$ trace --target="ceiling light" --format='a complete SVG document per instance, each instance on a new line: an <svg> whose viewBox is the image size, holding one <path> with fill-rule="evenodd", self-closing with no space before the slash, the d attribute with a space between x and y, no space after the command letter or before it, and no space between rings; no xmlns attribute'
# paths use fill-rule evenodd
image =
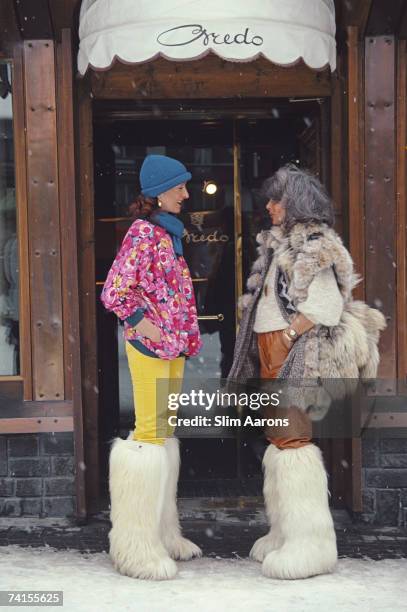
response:
<svg viewBox="0 0 407 612"><path fill-rule="evenodd" d="M208 195L213 195L217 192L218 188L216 183L212 180L208 181L204 181L203 190L204 193Z"/></svg>

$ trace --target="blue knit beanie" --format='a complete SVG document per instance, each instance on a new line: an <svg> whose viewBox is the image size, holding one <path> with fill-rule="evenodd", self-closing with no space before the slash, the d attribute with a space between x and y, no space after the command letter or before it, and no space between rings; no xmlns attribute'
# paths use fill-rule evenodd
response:
<svg viewBox="0 0 407 612"><path fill-rule="evenodd" d="M175 159L166 156L153 154L147 156L144 160L140 172L141 193L146 196L155 197L164 192L180 184L184 183L192 178L191 174L182 163Z"/></svg>

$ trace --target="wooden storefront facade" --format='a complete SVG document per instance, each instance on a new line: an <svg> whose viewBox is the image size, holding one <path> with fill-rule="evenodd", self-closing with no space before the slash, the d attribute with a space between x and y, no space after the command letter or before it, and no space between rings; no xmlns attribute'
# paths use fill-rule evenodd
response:
<svg viewBox="0 0 407 612"><path fill-rule="evenodd" d="M79 521L99 509L101 472L107 468L101 455L100 426L118 380L100 377L117 358L100 352L104 342L98 324L98 297L97 290L100 241L96 245L99 219L95 213L95 180L95 134L102 134L113 120L121 122L123 133L133 120L152 120L156 108L164 119L177 120L180 106L209 122L216 116L230 119L235 135L240 121L272 106L292 116L305 110L315 116L314 132L305 130L301 141L305 160L311 148L315 166L335 201L336 226L350 250L362 279L354 295L382 309L389 323L381 341L380 387L368 429L385 431L385 443L371 435L363 449L361 438L337 439L325 445L331 472L332 490L336 504L377 521L382 489L391 488L398 511L396 522L403 521L403 508L407 508L407 399L403 392L407 371L406 234L407 74L407 3L400 1L391 4L376 0L337 1L337 71L310 69L302 62L290 67L277 66L262 57L247 63L230 63L210 54L200 60L177 62L161 58L135 66L117 61L106 71L89 70L84 77L78 77L76 64L79 0L38 1L34 10L29 2L5 0L0 5L0 60L12 66L13 134L19 268L20 307L19 311L20 365L17 375L0 375L0 436L4 441L5 463L16 461L6 455L14 439L58 432L73 437L74 514ZM236 288L242 290L243 274L239 260L242 231L238 188L234 193ZM232 142L234 178L239 174L239 137ZM390 484L386 485L383 456L400 460L387 471ZM9 481L14 477L9 464L0 476ZM41 449L47 445L40 441L36 469L41 470ZM50 475L56 460L49 462Z"/></svg>

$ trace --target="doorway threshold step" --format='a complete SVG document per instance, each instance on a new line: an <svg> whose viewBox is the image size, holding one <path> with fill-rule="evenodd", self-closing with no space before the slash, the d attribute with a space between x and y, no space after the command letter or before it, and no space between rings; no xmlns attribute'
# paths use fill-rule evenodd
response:
<svg viewBox="0 0 407 612"><path fill-rule="evenodd" d="M263 480L260 476L255 478L235 479L218 479L214 478L208 479L202 479L180 480L178 487L178 494L179 498L208 497L218 498L223 499L223 498L254 497L262 496Z"/></svg>

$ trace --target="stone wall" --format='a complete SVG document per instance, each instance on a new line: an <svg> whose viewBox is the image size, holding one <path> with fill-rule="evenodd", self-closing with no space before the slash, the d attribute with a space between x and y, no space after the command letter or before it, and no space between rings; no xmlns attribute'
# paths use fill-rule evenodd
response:
<svg viewBox="0 0 407 612"><path fill-rule="evenodd" d="M362 517L364 521L380 525L397 526L407 526L407 431L404 437L386 437L379 432L375 435L370 434L362 440L362 461L363 513Z"/></svg>
<svg viewBox="0 0 407 612"><path fill-rule="evenodd" d="M22 434L4 435L0 436L0 516L66 517L75 515L75 473L73 432L67 432L56 433Z"/></svg>
<svg viewBox="0 0 407 612"><path fill-rule="evenodd" d="M59 433L19 434L0 436L0 516L69 517L75 515L75 474L73 432ZM386 437L378 432L375 436L370 433L362 441L362 482L363 504L362 521L385 526L407 526L407 434L403 437Z"/></svg>

